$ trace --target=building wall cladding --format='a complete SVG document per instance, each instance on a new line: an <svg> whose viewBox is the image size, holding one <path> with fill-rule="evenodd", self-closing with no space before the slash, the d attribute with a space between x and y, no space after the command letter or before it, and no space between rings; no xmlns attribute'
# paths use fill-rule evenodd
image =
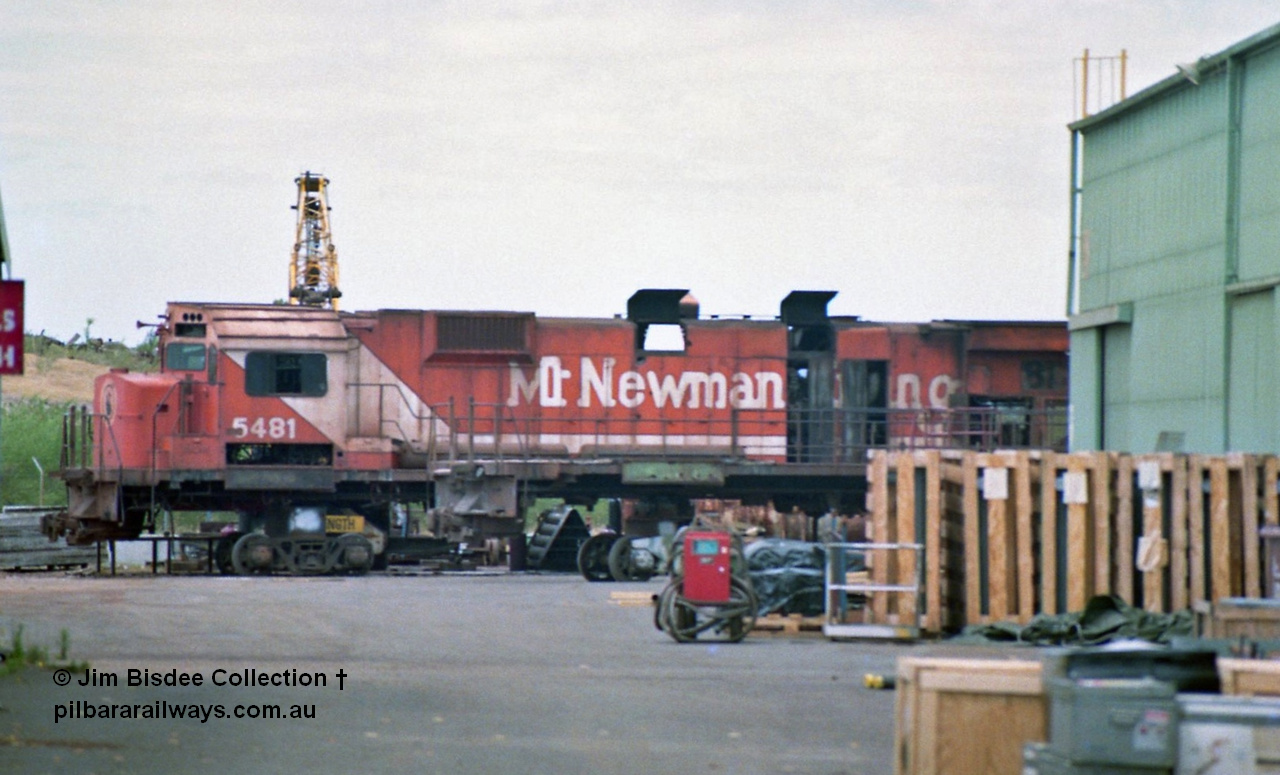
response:
<svg viewBox="0 0 1280 775"><path fill-rule="evenodd" d="M1277 383L1276 346L1280 341L1275 288L1280 282L1280 117L1280 28L1279 24L1198 63L1198 85L1179 73L1104 112L1071 125L1081 161L1072 184L1078 189L1073 276L1076 291L1071 312L1071 446L1073 450L1225 452L1280 452L1280 387Z"/></svg>

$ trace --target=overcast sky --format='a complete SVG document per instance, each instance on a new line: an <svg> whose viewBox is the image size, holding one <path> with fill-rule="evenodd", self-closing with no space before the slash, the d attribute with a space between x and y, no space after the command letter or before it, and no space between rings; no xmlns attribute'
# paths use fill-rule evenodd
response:
<svg viewBox="0 0 1280 775"><path fill-rule="evenodd" d="M774 314L790 289L839 291L831 312L885 320L1062 318L1065 304L1069 144L1066 124L1078 116L1073 60L1088 46L1096 56L1128 51L1130 94L1175 73L1175 64L1219 51L1280 21L1275 3L1250 0L1127 2L1121 0L828 2L745 0L661 2L214 2L7 0L0 4L0 182L15 277L27 280L27 329L67 339L93 318L92 334L137 343L136 320L154 321L168 300L269 302L285 296L294 229L295 176L307 169L329 176L332 226L340 264L343 308L517 309L552 316L612 316L641 287L691 288L706 314Z"/></svg>

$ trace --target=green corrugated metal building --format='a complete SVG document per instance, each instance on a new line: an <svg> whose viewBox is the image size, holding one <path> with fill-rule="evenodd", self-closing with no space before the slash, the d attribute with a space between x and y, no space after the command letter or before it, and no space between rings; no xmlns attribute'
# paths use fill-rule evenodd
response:
<svg viewBox="0 0 1280 775"><path fill-rule="evenodd" d="M1072 202L1069 306L1071 337L1071 448L1078 450L1225 452L1280 452L1280 369L1277 365L1280 317L1276 309L1280 272L1280 28L1278 24L1220 53L1179 68L1179 73L1097 114L1072 124Z"/></svg>

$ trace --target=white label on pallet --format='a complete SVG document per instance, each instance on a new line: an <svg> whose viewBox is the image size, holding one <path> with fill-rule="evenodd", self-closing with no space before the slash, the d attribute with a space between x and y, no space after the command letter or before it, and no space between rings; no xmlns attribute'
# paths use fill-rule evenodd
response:
<svg viewBox="0 0 1280 775"><path fill-rule="evenodd" d="M1008 500L1008 468L986 468L983 473L983 496L985 500Z"/></svg>
<svg viewBox="0 0 1280 775"><path fill-rule="evenodd" d="M1088 480L1085 472L1068 472L1063 473L1063 504L1085 504L1089 503L1088 492Z"/></svg>
<svg viewBox="0 0 1280 775"><path fill-rule="evenodd" d="M1161 485L1161 471L1159 461L1151 460L1140 460L1137 465L1138 481L1139 488L1144 491L1160 490Z"/></svg>

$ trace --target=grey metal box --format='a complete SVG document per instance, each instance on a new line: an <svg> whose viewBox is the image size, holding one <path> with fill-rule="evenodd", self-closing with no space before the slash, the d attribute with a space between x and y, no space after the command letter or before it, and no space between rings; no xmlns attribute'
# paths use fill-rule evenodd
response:
<svg viewBox="0 0 1280 775"><path fill-rule="evenodd" d="M1025 745L1023 750L1024 760L1022 775L1170 775L1171 771L1168 767L1140 767L1120 765L1113 766L1094 764L1073 763L1065 754L1052 748L1049 744L1041 742L1032 742Z"/></svg>
<svg viewBox="0 0 1280 775"><path fill-rule="evenodd" d="M1171 768L1175 765L1178 751L1178 727L1179 711L1173 684L1147 678L1137 679L1050 680L1050 746L1070 759L1073 764L1121 765L1154 768Z"/></svg>
<svg viewBox="0 0 1280 775"><path fill-rule="evenodd" d="M1182 718L1179 737L1178 775L1257 775L1280 772L1280 698L1180 694L1177 698Z"/></svg>

